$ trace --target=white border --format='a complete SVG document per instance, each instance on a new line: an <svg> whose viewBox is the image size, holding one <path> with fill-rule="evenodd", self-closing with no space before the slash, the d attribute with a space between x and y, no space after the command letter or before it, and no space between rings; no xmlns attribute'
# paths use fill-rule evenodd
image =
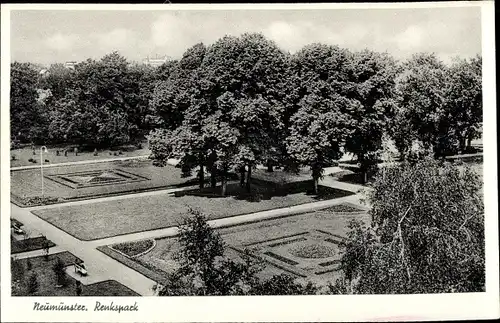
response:
<svg viewBox="0 0 500 323"><path fill-rule="evenodd" d="M19 322L109 322L222 322L307 321L311 322L334 321L368 321L474 319L498 318L500 314L498 267L498 216L497 193L495 72L494 21L494 1L474 2L359 4L304 4L268 5L261 4L245 5L241 4L223 5L119 5L114 4L104 5L61 4L53 5L1 5L1 76L1 121L1 231L2 258L1 263L1 292L2 306L0 322ZM95 300L106 301L106 298L78 298L10 297L10 269L8 253L10 201L9 118L10 54L9 50L10 34L10 10L204 10L241 10L278 9L282 10L313 9L408 8L426 8L463 7L482 6L482 20L484 123L484 155L485 185L486 239L487 293L463 294L356 296L223 297L191 298L187 297L169 298L165 297L121 298L109 298L121 304L138 301L140 312L113 313L92 311ZM87 312L32 312L34 299L42 303L49 300L53 304L63 301L68 304L78 301L91 309Z"/></svg>
<svg viewBox="0 0 500 323"><path fill-rule="evenodd" d="M12 4L2 5L12 10L102 10L125 11L134 10L138 11L159 10L258 10L311 10L318 9L322 10L327 9L385 9L410 8L439 8L462 7L477 7L492 1L487 0L485 1L447 1L425 2L408 2L386 3L372 3L368 2L362 3L311 3L267 4L255 4L251 3L245 4L150 4Z"/></svg>

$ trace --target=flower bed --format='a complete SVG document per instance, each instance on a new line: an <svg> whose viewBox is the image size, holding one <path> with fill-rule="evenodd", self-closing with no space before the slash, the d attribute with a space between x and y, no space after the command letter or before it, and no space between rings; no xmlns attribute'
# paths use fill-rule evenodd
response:
<svg viewBox="0 0 500 323"><path fill-rule="evenodd" d="M124 254L129 257L135 257L143 254L148 251L154 247L154 240L142 240L140 241L128 242L116 244L117 245L112 245L111 248Z"/></svg>
<svg viewBox="0 0 500 323"><path fill-rule="evenodd" d="M341 203L343 204L340 204L334 205L323 210L339 213L354 213L361 212L365 211L361 209L347 204Z"/></svg>
<svg viewBox="0 0 500 323"><path fill-rule="evenodd" d="M290 254L300 258L315 258L313 259L322 258L333 257L336 253L334 249L320 244L300 244L296 246L289 249Z"/></svg>
<svg viewBox="0 0 500 323"><path fill-rule="evenodd" d="M29 197L15 197L15 200L19 203L26 207L43 205L47 205L51 204L64 202L65 199L60 197L59 198L55 197L48 197L33 196Z"/></svg>

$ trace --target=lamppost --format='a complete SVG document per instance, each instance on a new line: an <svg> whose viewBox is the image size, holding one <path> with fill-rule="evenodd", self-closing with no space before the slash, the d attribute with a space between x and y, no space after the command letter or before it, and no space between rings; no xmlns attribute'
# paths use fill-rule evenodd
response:
<svg viewBox="0 0 500 323"><path fill-rule="evenodd" d="M41 185L42 191L42 200L44 197L44 185L43 168L43 160L44 162L43 156L43 152L48 153L46 146L42 146L40 149L40 153L41 171L41 181L42 187Z"/></svg>

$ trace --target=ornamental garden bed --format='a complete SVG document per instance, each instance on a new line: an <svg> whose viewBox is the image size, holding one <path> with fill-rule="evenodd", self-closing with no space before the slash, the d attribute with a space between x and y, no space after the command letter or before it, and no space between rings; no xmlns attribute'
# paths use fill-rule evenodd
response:
<svg viewBox="0 0 500 323"><path fill-rule="evenodd" d="M65 266L71 265L76 262L81 262L81 259L68 252L55 253L49 256L47 261L44 256L14 260L16 264L12 264L12 296L77 296L76 291L76 279L66 275L66 286L56 287L57 283L55 274L52 268L58 258L61 259ZM109 280L88 285L82 285L82 292L81 296L138 296L137 293L116 281ZM28 289L28 284L30 276L35 276L38 284L36 292L30 293Z"/></svg>
<svg viewBox="0 0 500 323"><path fill-rule="evenodd" d="M132 259L128 257L123 254L116 251L109 246L101 246L96 248L106 255L116 260L126 266L140 273L146 277L154 281L163 285L166 278L167 273L159 268L153 266L145 262L141 262L137 259Z"/></svg>
<svg viewBox="0 0 500 323"><path fill-rule="evenodd" d="M286 273L301 279L310 280L319 284L325 285L330 281L334 281L338 276L337 270L342 242L347 233L347 224L352 219L358 219L369 224L369 217L366 213L349 215L335 212L330 209L322 209L317 211L294 215L284 218L265 220L260 222L217 229L227 246L225 250L227 256L234 260L241 260L242 250L249 249L255 261L261 264L264 269L258 276L262 278L267 278L277 274ZM180 249L176 237L156 238L156 247L149 252L138 257L130 258L119 253L106 246L98 247L99 250L139 272L147 277L160 283L164 281L166 275L176 269L178 265L173 255ZM138 240L137 244L143 244Z"/></svg>
<svg viewBox="0 0 500 323"><path fill-rule="evenodd" d="M151 160L140 160L135 161L120 161L91 164L54 167L44 169L44 199L41 198L41 192L42 178L40 169L34 169L11 171L11 200L20 206L30 206L52 204L68 201L86 199L113 195L187 186L196 185L196 177L182 178L180 170L172 166L159 167L153 166Z"/></svg>
<svg viewBox="0 0 500 323"><path fill-rule="evenodd" d="M147 239L149 240L144 240L133 242L128 242L116 244L111 246L111 248L122 253L127 256L132 258L144 254L150 250L155 247L155 240Z"/></svg>
<svg viewBox="0 0 500 323"><path fill-rule="evenodd" d="M228 196L220 197L213 191L205 196L198 194L199 190L182 191L175 196L163 194L135 197L125 199L100 202L90 204L66 206L36 210L34 214L81 240L92 240L137 232L177 226L184 216L188 216L191 209L202 211L210 219L216 219L287 207L329 199L344 197L354 193L341 190L320 186L320 195L311 195L304 191L296 190L288 194L284 191L269 193L273 188L253 184L252 191L259 193L261 198L252 200L247 196L240 194L244 188L239 187L239 183L230 183L228 187ZM212 188L206 188L203 192L209 192ZM220 190L219 186L216 190Z"/></svg>

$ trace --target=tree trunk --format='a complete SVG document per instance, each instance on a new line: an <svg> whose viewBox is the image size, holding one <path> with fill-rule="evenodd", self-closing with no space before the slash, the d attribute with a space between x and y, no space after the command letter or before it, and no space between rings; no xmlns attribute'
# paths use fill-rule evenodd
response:
<svg viewBox="0 0 500 323"><path fill-rule="evenodd" d="M319 180L321 176L321 173L322 169L319 163L315 163L312 167L313 186L313 194L316 195L318 194L318 188Z"/></svg>
<svg viewBox="0 0 500 323"><path fill-rule="evenodd" d="M268 159L267 162L267 172L273 172L273 164L272 160Z"/></svg>
<svg viewBox="0 0 500 323"><path fill-rule="evenodd" d="M240 186L243 187L245 183L245 167L243 166L241 166L239 170L240 172Z"/></svg>
<svg viewBox="0 0 500 323"><path fill-rule="evenodd" d="M316 195L318 194L318 186L319 178L317 176L313 176L313 194Z"/></svg>
<svg viewBox="0 0 500 323"><path fill-rule="evenodd" d="M367 163L364 158L364 156L359 156L358 158L360 166L361 176L361 180L362 184L365 184L367 181Z"/></svg>
<svg viewBox="0 0 500 323"><path fill-rule="evenodd" d="M467 146L465 146L469 149L471 148L472 136L469 135L467 139Z"/></svg>
<svg viewBox="0 0 500 323"><path fill-rule="evenodd" d="M203 189L204 187L205 176L204 175L204 166L202 162L200 162L199 168L199 185L200 189Z"/></svg>
<svg viewBox="0 0 500 323"><path fill-rule="evenodd" d="M211 178L210 176L211 186L213 188L215 188L217 184L217 177L216 179L217 173L217 169L216 165L212 165L211 168Z"/></svg>
<svg viewBox="0 0 500 323"><path fill-rule="evenodd" d="M222 187L221 194L222 196L226 196L227 186L227 166L225 165L223 166L222 175Z"/></svg>
<svg viewBox="0 0 500 323"><path fill-rule="evenodd" d="M248 168L246 184L246 188L247 192L250 192L251 190L251 177L252 167L249 163Z"/></svg>
<svg viewBox="0 0 500 323"><path fill-rule="evenodd" d="M465 137L461 137L460 140L460 151L463 152L465 151L466 147L468 147L467 144L467 139Z"/></svg>

